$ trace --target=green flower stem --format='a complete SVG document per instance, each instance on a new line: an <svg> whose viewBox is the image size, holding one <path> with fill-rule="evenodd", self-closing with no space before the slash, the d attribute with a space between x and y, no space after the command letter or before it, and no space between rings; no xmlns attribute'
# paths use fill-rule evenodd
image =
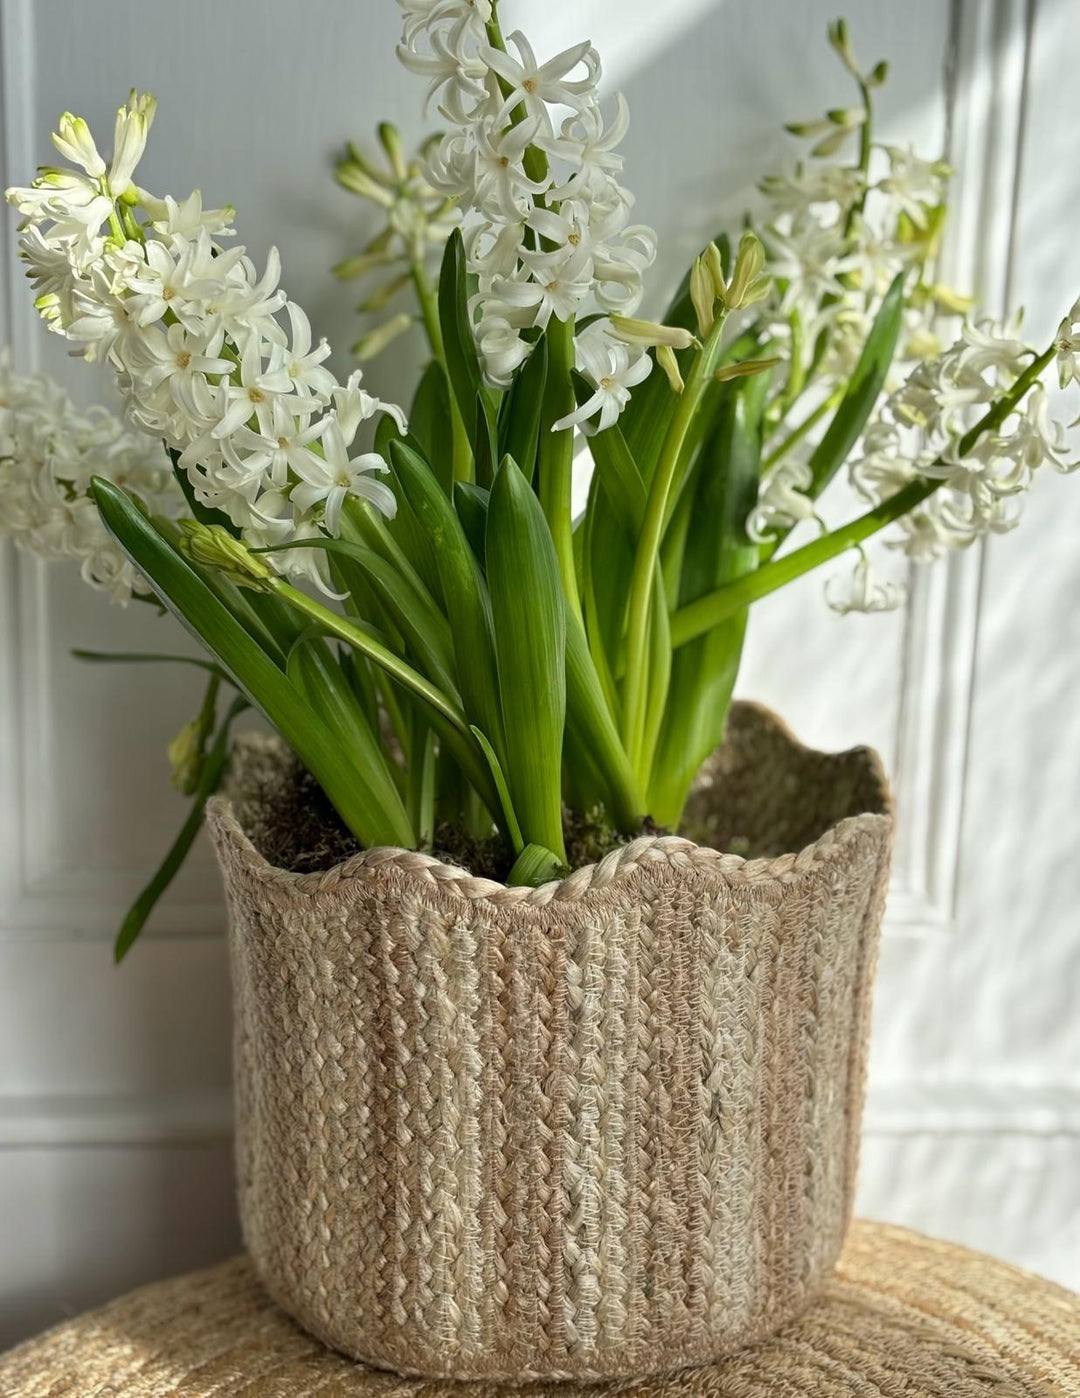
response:
<svg viewBox="0 0 1080 1398"><path fill-rule="evenodd" d="M864 107L865 119L861 127L858 169L864 177L861 192L849 211L845 223L845 236L849 236L853 230L856 220L864 211L868 190L869 169L873 144L873 104L870 89L862 75L855 75Z"/></svg>
<svg viewBox="0 0 1080 1398"><path fill-rule="evenodd" d="M574 555L572 505L573 429L552 432L544 425L539 446L539 496L555 547L564 591L571 610L579 620L583 620ZM571 377L575 360L574 321L563 322L554 316L548 324L547 339L549 356L548 385L549 402L543 419L550 421L573 411L576 403Z"/></svg>
<svg viewBox="0 0 1080 1398"><path fill-rule="evenodd" d="M279 577L271 577L263 584L266 588L316 624L324 631L335 636L365 656L392 677L435 709L469 740L473 741L465 715L446 695L405 661L379 642L353 621L332 611Z"/></svg>
<svg viewBox="0 0 1080 1398"><path fill-rule="evenodd" d="M649 777L643 767L648 701L648 633L654 579L670 494L685 443L703 395L719 363L725 313L720 309L689 375L666 434L650 486L632 571L627 616L627 666L624 699L624 744L642 785Z"/></svg>
<svg viewBox="0 0 1080 1398"><path fill-rule="evenodd" d="M672 647L676 649L722 624L754 602L857 545L909 512L937 490L943 481L920 479L908 485L880 505L846 525L746 575L742 578L679 609L671 618Z"/></svg>
<svg viewBox="0 0 1080 1398"><path fill-rule="evenodd" d="M437 295L421 256L410 259L410 270L426 332L433 356L446 372L446 355L438 308ZM452 391L449 396L450 402L453 472L454 481L467 481L473 480L473 459L468 434Z"/></svg>
<svg viewBox="0 0 1080 1398"><path fill-rule="evenodd" d="M754 572L677 610L671 620L672 645L674 649L712 630L745 607L857 545L917 507L945 483L944 479L917 479L862 516L779 559L772 560ZM1051 346L1033 360L1008 391L999 398L976 424L959 440L957 451L961 457L968 455L985 432L994 430L1011 414L1055 357L1055 347Z"/></svg>

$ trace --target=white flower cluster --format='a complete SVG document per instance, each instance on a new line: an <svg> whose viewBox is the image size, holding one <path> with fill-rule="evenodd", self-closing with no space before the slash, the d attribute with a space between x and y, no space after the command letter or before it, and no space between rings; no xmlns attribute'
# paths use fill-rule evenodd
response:
<svg viewBox="0 0 1080 1398"><path fill-rule="evenodd" d="M371 474L386 468L378 454L350 454L359 426L380 410L398 413L361 389L359 370L342 386L323 364L331 350L325 342L314 346L307 316L279 287L280 263L275 249L261 275L242 247L223 248L221 240L232 235L231 210L204 210L198 191L182 202L156 199L131 183L154 113L154 100L134 94L118 114L114 158L107 167L85 122L65 113L53 142L79 169L44 169L31 187L8 190L7 198L24 216L21 249L45 320L88 358L105 361L115 370L130 421L160 438L185 470L201 503L224 512L249 543L258 547L337 530L342 502L352 494L366 499L388 515L396 508L393 493ZM277 555L281 568L325 585L323 553L301 550Z"/></svg>
<svg viewBox="0 0 1080 1398"><path fill-rule="evenodd" d="M792 370L801 373L813 366L816 381L825 385L846 379L854 368L882 297L898 273L908 274L911 283L898 362L920 360L941 350L935 327L939 315L965 311L969 303L949 287L927 279L928 262L936 251L949 171L941 161L925 162L905 146L875 146L871 175L858 168L821 161L763 181L762 186L770 205L763 237L768 253L767 267L777 288L771 329L800 361Z"/></svg>
<svg viewBox="0 0 1080 1398"><path fill-rule="evenodd" d="M88 491L92 476L106 477L134 493L153 514L176 517L185 505L164 450L141 435L125 430L119 419L103 408L79 409L57 383L44 374L18 375L12 371L9 350L0 351L0 535L10 536L18 546L48 560L77 560L84 579L123 604L133 593L146 594L152 590L140 572L128 561L102 523Z"/></svg>
<svg viewBox="0 0 1080 1398"><path fill-rule="evenodd" d="M805 386L792 397L819 403L846 386L861 353L882 297L898 274L908 277L902 337L893 363L893 386L922 362L941 354L941 324L965 311L970 303L950 288L931 279L928 271L938 245L949 171L941 161L924 161L906 146L875 146L870 171L825 160L813 160L791 172L765 178L761 187L769 203L763 236L776 292L765 318L766 331L779 345L789 378ZM814 444L806 438L767 474L750 525L753 536L763 540L814 516L814 504L803 493L811 482L807 458ZM865 113L837 113L824 121L791 128L798 134L830 139L827 128L847 136ZM872 435L878 418L876 409L866 430Z"/></svg>
<svg viewBox="0 0 1080 1398"><path fill-rule="evenodd" d="M609 314L632 315L641 300L643 271L656 259L655 235L649 228L629 223L633 197L616 180L623 163L616 150L628 127L627 107L620 97L614 119L606 125L596 93L601 64L596 50L585 41L541 64L520 31L508 36L515 55L492 43L493 10L490 0L399 0L406 15L399 57L408 69L429 78L429 96L453 127L431 157L430 182L463 207L469 268L479 285L471 306L479 350L490 382L504 386L531 351L529 332L558 321L597 315L577 336L577 365L596 390L593 398L557 426L606 427L619 416L633 386L650 372L652 361L643 347L626 344L611 328Z"/></svg>
<svg viewBox="0 0 1080 1398"><path fill-rule="evenodd" d="M1064 424L1051 416L1048 396L1042 384L1036 384L1000 425L983 433L967 453L960 455L960 444L967 433L1033 361L1035 353L1018 338L1018 320L1002 327L985 319L964 327L960 339L942 354L917 366L902 386L887 399L878 422L864 437L863 454L851 464L854 487L875 504L917 478L942 480L943 485L918 508L898 521L901 534L898 545L912 559L933 559L949 549L962 548L989 532L1004 532L1017 524L1019 498L1031 485L1036 472L1045 465L1066 473L1080 463L1066 461L1067 442Z"/></svg>

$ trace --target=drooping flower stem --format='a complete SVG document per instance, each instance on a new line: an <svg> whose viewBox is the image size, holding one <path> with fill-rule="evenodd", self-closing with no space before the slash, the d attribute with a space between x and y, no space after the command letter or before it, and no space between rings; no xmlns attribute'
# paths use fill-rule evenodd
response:
<svg viewBox="0 0 1080 1398"><path fill-rule="evenodd" d="M945 478L921 478L915 480L855 520L778 559L772 560L752 573L677 610L671 618L672 647L676 648L706 633L761 598L853 548L918 507L945 483ZM1016 408L1054 358L1056 351L1053 345L1034 359L1007 390L960 441L957 449L960 457L968 456L983 435L997 428Z"/></svg>
<svg viewBox="0 0 1080 1398"><path fill-rule="evenodd" d="M914 509L939 488L942 480L920 479L908 485L884 502L841 528L831 532L779 559L773 560L738 580L679 609L671 618L672 645L675 649L707 633L757 601L861 543Z"/></svg>
<svg viewBox="0 0 1080 1398"><path fill-rule="evenodd" d="M669 499L684 446L703 394L719 365L725 312L720 308L689 375L666 434L650 486L632 571L627 617L627 660L623 730L624 742L637 775L644 783L649 775L643 768L647 706L648 630L654 580Z"/></svg>

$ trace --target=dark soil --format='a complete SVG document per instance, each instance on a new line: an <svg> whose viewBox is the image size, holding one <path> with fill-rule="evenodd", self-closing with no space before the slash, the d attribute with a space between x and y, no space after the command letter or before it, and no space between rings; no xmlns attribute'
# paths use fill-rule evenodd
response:
<svg viewBox="0 0 1080 1398"><path fill-rule="evenodd" d="M244 822L249 837L266 859L277 867L300 873L324 871L358 853L361 848L313 777L299 766L291 781L280 784L271 801L246 810ZM514 863L513 849L500 833L478 838L457 825L443 824L437 828L433 847L429 852L443 862L467 869L476 876L504 882ZM601 809L578 817L564 810L564 834L570 871L593 863L635 837L624 836L607 823ZM668 833L646 818L637 834L653 836Z"/></svg>

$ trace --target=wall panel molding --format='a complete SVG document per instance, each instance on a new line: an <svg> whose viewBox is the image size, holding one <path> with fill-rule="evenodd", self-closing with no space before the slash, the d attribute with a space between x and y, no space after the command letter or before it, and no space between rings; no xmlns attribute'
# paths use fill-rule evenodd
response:
<svg viewBox="0 0 1080 1398"><path fill-rule="evenodd" d="M951 930L954 922L969 744L969 722L979 626L984 548L980 545L909 572L902 696L893 771L899 806L893 884L885 924L889 935L923 936ZM1011 300L1016 219L1034 11L1028 0L953 0L950 48L946 58L947 126L946 157L954 168L949 230L942 260L942 277L962 290L973 292L991 314L1003 314Z"/></svg>

